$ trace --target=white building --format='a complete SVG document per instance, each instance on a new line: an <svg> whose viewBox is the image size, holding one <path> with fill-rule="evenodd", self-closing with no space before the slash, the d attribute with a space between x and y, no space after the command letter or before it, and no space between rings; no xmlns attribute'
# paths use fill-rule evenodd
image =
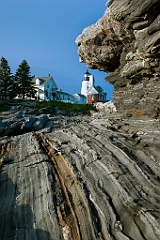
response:
<svg viewBox="0 0 160 240"><path fill-rule="evenodd" d="M50 74L46 77L37 77L39 78L34 77L32 81L33 81L35 88L37 92L36 96L37 98L37 99L41 100L45 100L54 99L54 94L58 89L58 88L53 78L53 77L50 76Z"/></svg>
<svg viewBox="0 0 160 240"><path fill-rule="evenodd" d="M77 104L86 104L86 100L87 100L86 96L85 96L81 94L75 93L74 96L74 102Z"/></svg>
<svg viewBox="0 0 160 240"><path fill-rule="evenodd" d="M37 99L42 100L57 100L65 102L69 102L74 103L75 101L75 100L74 96L68 93L61 91L63 90L58 91L58 88L53 78L49 75L46 77L34 77L32 81L33 81L34 86L37 92L36 95Z"/></svg>
<svg viewBox="0 0 160 240"><path fill-rule="evenodd" d="M62 91L61 89L60 91L56 91L57 96L57 100L59 100L65 102L69 102L74 103L75 100L73 95L70 94Z"/></svg>

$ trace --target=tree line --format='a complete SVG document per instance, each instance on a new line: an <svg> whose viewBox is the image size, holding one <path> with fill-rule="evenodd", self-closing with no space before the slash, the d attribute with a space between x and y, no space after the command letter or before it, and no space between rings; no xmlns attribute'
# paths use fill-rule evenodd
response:
<svg viewBox="0 0 160 240"><path fill-rule="evenodd" d="M0 61L0 98L1 100L5 100L12 99L16 97L23 98L23 99L27 97L28 98L34 98L36 92L32 81L33 77L30 74L30 67L25 59L24 59L18 67L15 74L11 73L11 69L7 61L3 56Z"/></svg>

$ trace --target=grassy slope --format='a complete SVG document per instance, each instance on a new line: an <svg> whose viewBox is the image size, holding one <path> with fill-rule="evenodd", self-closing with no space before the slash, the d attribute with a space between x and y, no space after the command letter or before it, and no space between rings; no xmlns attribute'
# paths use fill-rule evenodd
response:
<svg viewBox="0 0 160 240"><path fill-rule="evenodd" d="M93 105L83 104L77 104L67 103L59 101L41 101L36 103L36 107L33 108L36 109L36 112L41 109L46 109L46 112L54 113L55 112L58 110L60 110L64 113L68 115L73 114L71 113L82 114L90 114L90 111L93 110L95 111L95 107ZM26 108L27 102L29 106L31 102L32 101L26 100L17 99L11 101L10 104L6 103L5 104L2 100L0 103L0 112L6 111L10 110L11 106L15 105L21 105L20 109L18 110L24 110L22 109ZM32 102L33 104L33 101Z"/></svg>

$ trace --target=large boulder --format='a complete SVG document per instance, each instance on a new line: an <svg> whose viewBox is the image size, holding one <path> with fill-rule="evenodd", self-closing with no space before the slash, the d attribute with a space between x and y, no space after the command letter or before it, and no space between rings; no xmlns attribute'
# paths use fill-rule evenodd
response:
<svg viewBox="0 0 160 240"><path fill-rule="evenodd" d="M111 101L109 101L104 103L100 102L96 103L95 106L98 112L108 114L116 112L116 108L113 102Z"/></svg>

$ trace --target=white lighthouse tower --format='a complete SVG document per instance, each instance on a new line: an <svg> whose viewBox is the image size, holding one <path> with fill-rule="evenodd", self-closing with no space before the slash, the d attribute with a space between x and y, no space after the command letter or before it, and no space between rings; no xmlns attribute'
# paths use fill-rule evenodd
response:
<svg viewBox="0 0 160 240"><path fill-rule="evenodd" d="M89 73L88 70L84 73L84 77L82 81L81 94L85 96L86 96L87 99L87 94L90 87L94 86L94 76Z"/></svg>

